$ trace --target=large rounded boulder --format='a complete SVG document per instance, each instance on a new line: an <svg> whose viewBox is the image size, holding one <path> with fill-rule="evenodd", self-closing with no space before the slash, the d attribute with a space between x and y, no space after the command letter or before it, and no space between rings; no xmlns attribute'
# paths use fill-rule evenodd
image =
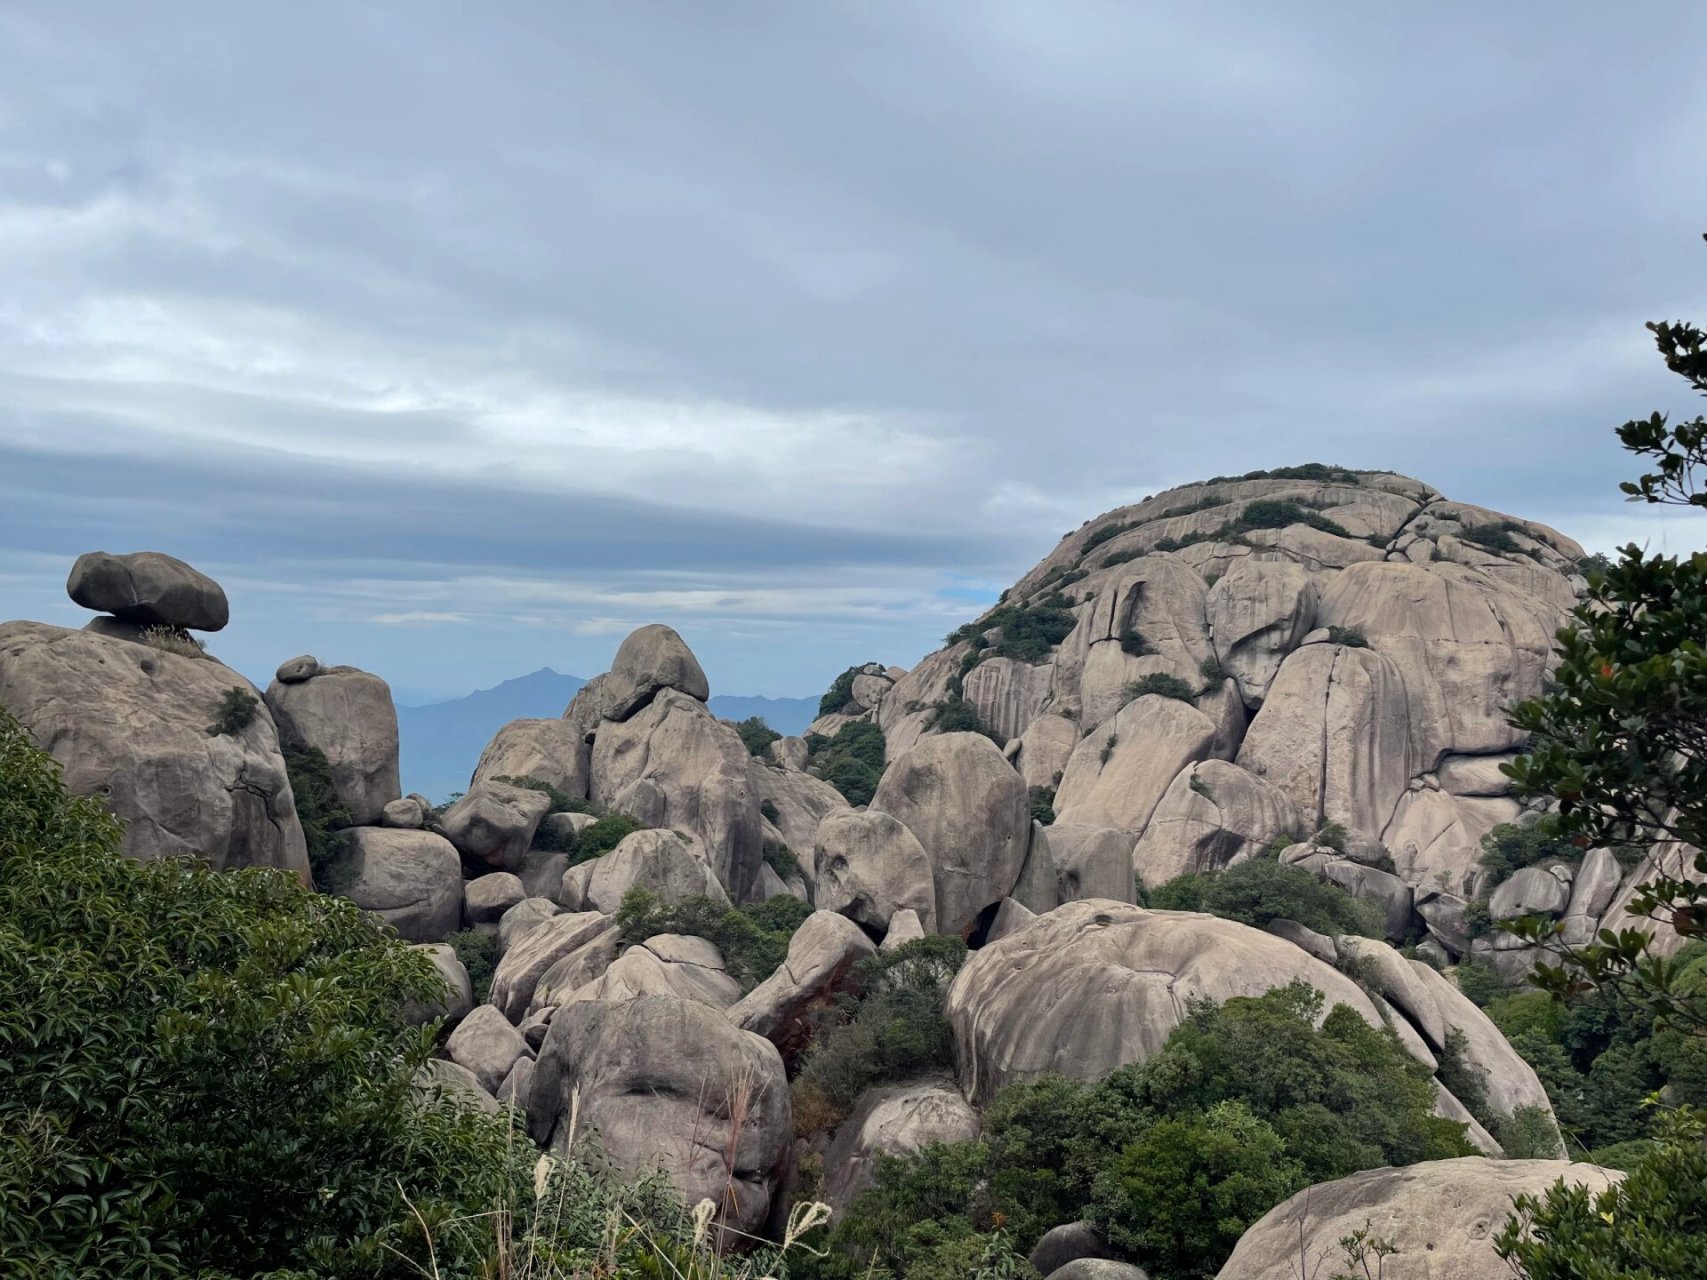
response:
<svg viewBox="0 0 1707 1280"><path fill-rule="evenodd" d="M218 583L183 561L160 552L145 551L127 554L92 552L78 556L68 577L67 590L74 603L143 627L153 626L208 631L222 630L229 622L229 604L225 593Z"/></svg>
<svg viewBox="0 0 1707 1280"><path fill-rule="evenodd" d="M1466 1157L1367 1170L1305 1189L1272 1209L1247 1230L1218 1275L1218 1280L1294 1280L1301 1274L1337 1274L1345 1261L1340 1241L1366 1229L1369 1239L1393 1245L1395 1252L1380 1261L1382 1280L1485 1280L1510 1273L1493 1244L1508 1218L1516 1195L1540 1195L1560 1180L1594 1193L1612 1186L1622 1175L1599 1166L1548 1160L1506 1160Z"/></svg>
<svg viewBox="0 0 1707 1280"><path fill-rule="evenodd" d="M837 911L878 935L886 931L893 916L902 909L915 911L926 932L936 932L935 887L930 859L916 837L902 822L887 813L841 809L827 814L816 828L813 855L815 870L814 901L818 908Z"/></svg>
<svg viewBox="0 0 1707 1280"><path fill-rule="evenodd" d="M839 1215L875 1180L881 1157L912 1157L931 1145L975 1142L979 1129L979 1118L950 1079L926 1079L879 1086L864 1092L851 1115L839 1128L825 1160L824 1198Z"/></svg>
<svg viewBox="0 0 1707 1280"><path fill-rule="evenodd" d="M290 681L276 679L267 687L266 700L285 748L317 748L326 755L337 797L349 810L353 825L376 825L381 821L387 804L400 798L398 723L390 689L382 677L347 666L317 668L310 678Z"/></svg>
<svg viewBox="0 0 1707 1280"><path fill-rule="evenodd" d="M388 921L404 939L413 942L441 942L461 928L463 908L463 883L458 853L443 837L428 831L372 827L349 828L339 833L339 848L324 877L331 890Z"/></svg>
<svg viewBox="0 0 1707 1280"><path fill-rule="evenodd" d="M67 787L76 794L95 795L125 824L122 851L137 859L189 853L220 869L260 866L282 868L309 878L307 851L273 721L250 683L218 662L190 658L89 633L30 622L0 623L0 701L62 766ZM252 720L234 732L209 732L232 689L256 700Z"/></svg>
<svg viewBox="0 0 1707 1280"><path fill-rule="evenodd" d="M887 767L868 809L897 818L916 838L929 859L935 883L937 926L942 933L964 935L975 927L981 914L1009 895L1023 870L1031 831L1028 794L1022 779L988 738L973 733L953 733L927 737Z"/></svg>
<svg viewBox="0 0 1707 1280"><path fill-rule="evenodd" d="M651 624L639 628L623 640L613 660L608 679L606 718L622 721L648 702L660 691L670 689L703 703L709 698L709 684L702 668L682 637L674 629L662 624Z"/></svg>
<svg viewBox="0 0 1707 1280"><path fill-rule="evenodd" d="M1191 1000L1256 996L1300 978L1324 994L1323 1012L1344 1003L1374 1026L1384 1025L1373 1003L1352 980L1283 939L1245 925L1202 914L1151 910L1109 900L1089 899L1062 906L973 953L950 987L946 1011L955 1032L958 1073L969 1098L980 1106L1007 1084L1048 1073L1092 1080L1157 1053L1184 1018Z"/></svg>
<svg viewBox="0 0 1707 1280"><path fill-rule="evenodd" d="M591 1135L622 1177L632 1179L658 1168L671 1178L689 1206L709 1198L718 1208L718 1220L727 1230L757 1236L763 1230L784 1175L791 1135L790 1095L782 1059L770 1041L735 1027L721 1012L702 1003L667 995L646 995L622 1002L582 1001L558 1008L538 1054L528 1106L528 1128L533 1139L561 1155L568 1141L571 1110L578 1106L579 1142Z"/></svg>

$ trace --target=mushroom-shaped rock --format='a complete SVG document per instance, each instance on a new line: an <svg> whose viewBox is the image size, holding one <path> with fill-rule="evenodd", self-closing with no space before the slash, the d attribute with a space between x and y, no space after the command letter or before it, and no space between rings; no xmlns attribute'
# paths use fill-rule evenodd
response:
<svg viewBox="0 0 1707 1280"><path fill-rule="evenodd" d="M61 766L66 787L76 795L96 795L125 824L120 849L135 859L191 853L218 869L260 866L287 869L308 880L308 855L272 717L259 709L249 724L234 733L208 733L229 690L256 695L252 685L218 662L185 658L144 646L120 643L86 632L29 622L0 623L0 702Z"/></svg>
<svg viewBox="0 0 1707 1280"><path fill-rule="evenodd" d="M1208 757L1216 738L1216 724L1187 702L1153 693L1134 699L1085 738L1071 756L1053 805L1059 821L1143 832L1170 784L1185 766Z"/></svg>
<svg viewBox="0 0 1707 1280"><path fill-rule="evenodd" d="M729 900L698 843L673 830L646 830L630 833L609 853L570 869L565 878L565 901L568 897L571 877L578 883L580 902L570 904L580 909L615 914L629 890L641 886L656 896L661 902L670 906L701 895L723 903Z"/></svg>
<svg viewBox="0 0 1707 1280"><path fill-rule="evenodd" d="M219 632L229 621L229 603L223 590L215 581L183 561L163 553L146 551L120 555L104 552L87 552L76 559L67 582L67 592L78 605L144 626L157 626Z"/></svg>
<svg viewBox="0 0 1707 1280"><path fill-rule="evenodd" d="M1207 760L1189 765L1173 778L1132 853L1132 864L1141 883L1154 888L1182 874L1217 871L1263 853L1279 836L1296 837L1302 828L1295 805L1284 792L1236 765L1220 760Z"/></svg>
<svg viewBox="0 0 1707 1280"><path fill-rule="evenodd" d="M528 897L520 877L508 872L495 872L480 876L467 882L464 889L464 915L469 926L495 936L504 914Z"/></svg>
<svg viewBox="0 0 1707 1280"><path fill-rule="evenodd" d="M644 995L663 994L693 1000L719 1010L727 1009L741 998L741 986L727 973L722 956L713 944L695 936L659 934L625 951L605 968L601 975L562 998L565 1005L584 1000L621 1001Z"/></svg>
<svg viewBox="0 0 1707 1280"><path fill-rule="evenodd" d="M586 1001L563 1007L554 1015L535 1066L528 1108L528 1128L533 1139L561 1155L568 1140L571 1109L578 1104L578 1125L592 1130L620 1176L629 1179L657 1167L671 1177L687 1205L708 1199L718 1206L722 1225L754 1237L762 1232L784 1173L792 1130L789 1091L781 1057L770 1041L739 1029L717 1010L676 996L650 995L618 1003Z"/></svg>
<svg viewBox="0 0 1707 1280"><path fill-rule="evenodd" d="M1345 1004L1375 1027L1383 1025L1375 1007L1353 981L1283 939L1238 923L1195 913L1152 911L1103 899L1066 904L971 955L951 986L945 1010L955 1031L959 1077L973 1103L981 1105L1007 1084L1051 1072L1094 1080L1128 1063L1144 1061L1160 1049L1194 997L1220 1002L1236 996L1256 996L1300 978L1324 994L1323 1015L1336 1004Z"/></svg>
<svg viewBox="0 0 1707 1280"><path fill-rule="evenodd" d="M287 750L314 748L323 752L331 768L333 786L339 800L348 808L355 826L380 823L386 804L400 797L398 723L389 686L382 678L349 666L322 668L310 679L290 684L274 679L265 696L279 730L281 743Z"/></svg>
<svg viewBox="0 0 1707 1280"><path fill-rule="evenodd" d="M901 821L887 813L843 809L829 812L819 824L814 840L815 904L822 909L838 912L877 934L886 931L897 911L913 910L927 932L936 932L935 890L930 860L916 837Z"/></svg>
<svg viewBox="0 0 1707 1280"><path fill-rule="evenodd" d="M1511 1212L1515 1196L1542 1194L1559 1181L1595 1192L1607 1189L1623 1175L1597 1166L1549 1160L1505 1160L1465 1157L1423 1162L1404 1167L1372 1169L1308 1188L1273 1208L1246 1231L1218 1275L1218 1280L1295 1280L1301 1260L1309 1274L1320 1265L1325 1275L1342 1261L1341 1240L1361 1230L1396 1247L1396 1252L1382 1260L1384 1280L1484 1280L1507 1272L1493 1245Z"/></svg>
<svg viewBox="0 0 1707 1280"><path fill-rule="evenodd" d="M838 1215L845 1210L859 1194L873 1184L881 1155L899 1158L916 1155L929 1145L975 1142L979 1128L979 1118L950 1079L927 1079L875 1087L862 1094L850 1118L840 1126L825 1159L824 1198Z"/></svg>
<svg viewBox="0 0 1707 1280"><path fill-rule="evenodd" d="M869 810L894 816L913 833L929 859L935 883L937 927L943 933L964 935L976 925L980 913L1010 894L1024 866L1031 826L1027 788L993 742L979 734L952 733L927 737L888 766L870 803Z"/></svg>
<svg viewBox="0 0 1707 1280"><path fill-rule="evenodd" d="M1381 832L1412 777L1409 712L1404 681L1396 664L1372 650L1333 644L1306 645L1286 658L1242 744L1235 763L1288 794L1306 825L1315 828L1332 821L1365 832Z"/></svg>
<svg viewBox="0 0 1707 1280"><path fill-rule="evenodd" d="M518 1059L530 1054L521 1034L493 1005L482 1005L465 1017L446 1042L446 1050L451 1060L471 1071L486 1092L495 1094Z"/></svg>
<svg viewBox="0 0 1707 1280"><path fill-rule="evenodd" d="M463 879L457 851L443 838L432 832L358 826L339 832L339 846L325 877L336 893L389 922L406 941L441 942L461 927Z"/></svg>
<svg viewBox="0 0 1707 1280"><path fill-rule="evenodd" d="M467 970L450 945L445 943L415 944L415 950L427 955L444 985L444 997L431 1001L410 1001L405 1008L405 1020L417 1025L442 1018L447 1024L455 1025L473 1009L473 989Z"/></svg>
<svg viewBox="0 0 1707 1280"><path fill-rule="evenodd" d="M702 702L672 688L659 692L649 705L622 723L604 723L597 732L592 753L591 800L651 826L677 828L693 833L703 844L718 879L737 903L753 898L762 862L762 823L759 798L749 773L750 755L733 728L713 717Z"/></svg>
<svg viewBox="0 0 1707 1280"><path fill-rule="evenodd" d="M1495 920L1505 920L1533 914L1562 915L1569 903L1570 887L1543 867L1530 866L1519 869L1495 888L1489 899L1488 908L1490 917Z"/></svg>
<svg viewBox="0 0 1707 1280"><path fill-rule="evenodd" d="M528 778L547 784L574 798L583 799L589 794L590 749L579 727L561 718L514 719L499 729L482 753L473 774L473 782L509 778Z"/></svg>
<svg viewBox="0 0 1707 1280"><path fill-rule="evenodd" d="M856 962L875 953L875 945L856 924L836 912L820 909L804 921L791 937L785 961L778 969L727 1011L731 1021L744 1030L763 1036L777 1046L786 1059L796 1055L809 1038L808 1016L812 1010L828 1003L849 981Z"/></svg>
<svg viewBox="0 0 1707 1280"><path fill-rule="evenodd" d="M1310 573L1293 561L1244 559L1234 564L1212 587L1207 597L1207 614L1216 656L1221 667L1236 681L1245 705L1253 709L1261 704L1283 660L1313 627L1318 596Z"/></svg>
<svg viewBox="0 0 1707 1280"><path fill-rule="evenodd" d="M610 670L607 719L625 720L662 690L674 690L703 704L710 696L709 685L701 666L683 639L673 628L660 624L650 624L633 631L619 646Z"/></svg>
<svg viewBox="0 0 1707 1280"><path fill-rule="evenodd" d="M466 857L498 868L513 870L522 867L539 825L550 807L550 799L540 791L485 779L476 783L441 816L440 826L447 839Z"/></svg>
<svg viewBox="0 0 1707 1280"><path fill-rule="evenodd" d="M498 942L497 950L500 957L512 946L535 927L562 913L562 907L552 899L541 896L530 896L506 911L500 919L497 938Z"/></svg>
<svg viewBox="0 0 1707 1280"><path fill-rule="evenodd" d="M499 961L493 976L490 1000L512 1023L519 1023L529 1012L538 984L555 963L607 932L614 932L615 924L610 918L595 911L557 915L543 921L512 940Z"/></svg>

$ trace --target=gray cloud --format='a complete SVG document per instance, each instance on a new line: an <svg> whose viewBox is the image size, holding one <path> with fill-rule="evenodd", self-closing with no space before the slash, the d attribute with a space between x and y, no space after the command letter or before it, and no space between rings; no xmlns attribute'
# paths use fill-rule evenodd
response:
<svg viewBox="0 0 1707 1280"><path fill-rule="evenodd" d="M1314 459L1405 470L1461 498L1549 520L1599 546L1635 536L1699 544L1691 526L1620 506L1613 423L1678 399L1639 325L1651 316L1700 314L1707 99L1694 65L1707 14L1663 5L1646 21L1601 6L1141 7L1112 3L744 4L291 7L23 5L0 17L0 590L24 612L65 619L63 558L92 545L159 545L219 569L242 606L225 648L258 671L298 647L372 665L411 686L461 689L543 663L590 674L626 623L664 616L690 633L720 689L799 693L867 655L908 662L1084 518L1149 490L1214 473Z"/></svg>

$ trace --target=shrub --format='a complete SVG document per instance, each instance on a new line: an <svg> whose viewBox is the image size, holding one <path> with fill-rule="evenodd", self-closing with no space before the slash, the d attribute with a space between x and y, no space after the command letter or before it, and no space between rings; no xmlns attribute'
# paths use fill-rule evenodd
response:
<svg viewBox="0 0 1707 1280"><path fill-rule="evenodd" d="M631 945L663 933L695 935L713 943L722 955L727 972L747 991L771 975L786 956L790 938L813 910L791 895L782 895L736 909L703 896L691 897L678 904L665 904L645 888L636 887L625 893L615 918L623 943Z"/></svg>
<svg viewBox="0 0 1707 1280"><path fill-rule="evenodd" d="M320 748L285 746L282 753L300 824L303 830L311 869L317 887L326 893L334 887L325 882L328 870L341 846L335 832L352 824L352 815L336 794L328 760Z"/></svg>
<svg viewBox="0 0 1707 1280"><path fill-rule="evenodd" d="M1330 643L1350 648L1370 648L1369 641L1360 628L1331 625L1327 629Z"/></svg>
<svg viewBox="0 0 1707 1280"><path fill-rule="evenodd" d="M487 1002L497 962L497 939L495 935L475 929L466 929L453 934L446 940L467 971L473 990L473 998L476 1006Z"/></svg>
<svg viewBox="0 0 1707 1280"><path fill-rule="evenodd" d="M214 721L207 730L209 736L236 736L254 722L258 713L259 701L254 694L244 688L232 687L224 691L215 713Z"/></svg>
<svg viewBox="0 0 1707 1280"><path fill-rule="evenodd" d="M1125 697L1128 702L1147 695L1156 695L1192 703L1198 694L1190 685L1169 673L1151 673L1138 680L1129 683L1125 689Z"/></svg>
<svg viewBox="0 0 1707 1280"><path fill-rule="evenodd" d="M1581 852L1570 840L1561 835L1555 822L1544 816L1532 822L1500 824L1483 837L1480 862L1486 873L1481 888L1483 897L1519 870L1554 858L1574 864L1580 860Z"/></svg>
<svg viewBox="0 0 1707 1280"><path fill-rule="evenodd" d="M594 811L589 801L570 795L551 783L532 776L499 775L494 777L494 781L545 794L551 803L547 813L590 813Z"/></svg>
<svg viewBox="0 0 1707 1280"><path fill-rule="evenodd" d="M860 962L859 980L867 994L843 1021L819 1033L807 1050L794 1090L798 1128L804 1133L838 1124L852 1109L861 1094L873 1084L906 1078L934 1069L951 1069L953 1061L953 1033L941 1006L948 987L966 957L966 946L957 938L937 935L918 939Z"/></svg>
<svg viewBox="0 0 1707 1280"><path fill-rule="evenodd" d="M1199 665L1199 673L1206 682L1206 691L1222 682L1229 677L1218 658L1212 653Z"/></svg>
<svg viewBox="0 0 1707 1280"><path fill-rule="evenodd" d="M967 732L981 734L1003 746L1002 740L983 720L976 707L963 698L949 698L935 704L935 714L931 727L939 733Z"/></svg>
<svg viewBox="0 0 1707 1280"><path fill-rule="evenodd" d="M1119 635L1120 646L1123 652L1133 656L1146 656L1156 652L1142 634L1131 626L1124 626Z"/></svg>
<svg viewBox="0 0 1707 1280"><path fill-rule="evenodd" d="M780 812L774 802L768 798L761 801L759 808L761 816L774 825L780 823L781 817Z"/></svg>
<svg viewBox="0 0 1707 1280"><path fill-rule="evenodd" d="M127 1277L256 1276L284 1271L338 1278L411 1275L428 1264L412 1207L431 1223L519 1199L527 1177L503 1121L479 1113L420 1105L410 1083L433 1038L401 1020L405 1002L435 998L439 980L426 959L348 901L311 892L288 873L264 868L218 873L191 859L128 860L118 853L120 828L93 800L67 796L57 767L10 716L0 712L0 1059L7 1080L0 1093L0 1249L12 1275ZM473 1274L480 1259L447 1246L437 1260L451 1274Z"/></svg>
<svg viewBox="0 0 1707 1280"><path fill-rule="evenodd" d="M1054 647L1063 641L1076 625L1076 617L1072 612L1072 602L1056 590L1033 601L1021 604L1002 604L979 619L958 629L947 637L949 644L970 643L976 651L962 669L962 674L987 657L1000 656L1034 664L1044 661ZM984 647L983 636L994 628L1000 631L1000 637L994 644Z"/></svg>
<svg viewBox="0 0 1707 1280"><path fill-rule="evenodd" d="M611 851L628 835L647 828L641 822L622 814L608 814L590 824L579 833L571 854L571 865L578 865Z"/></svg>
<svg viewBox="0 0 1707 1280"><path fill-rule="evenodd" d="M737 732L750 755L757 757L764 756L770 743L777 741L783 736L769 726L761 716L753 716L737 723L735 727Z"/></svg>
<svg viewBox="0 0 1707 1280"><path fill-rule="evenodd" d="M1457 965L1452 974L1461 993L1479 1006L1484 1006L1494 1000L1511 992L1513 988L1492 965L1475 962L1467 957Z"/></svg>
<svg viewBox="0 0 1707 1280"><path fill-rule="evenodd" d="M870 721L851 721L840 728L833 739L817 734L808 737L808 767L816 770L820 778L834 787L854 806L868 804L881 777L886 759L886 741L881 729Z"/></svg>
<svg viewBox="0 0 1707 1280"><path fill-rule="evenodd" d="M1377 938L1385 935L1384 915L1376 904L1352 896L1336 885L1322 881L1303 868L1258 857L1219 872L1187 873L1156 888L1151 894L1151 906L1160 909L1203 911L1261 928L1276 918L1292 919L1330 937L1348 933Z"/></svg>
<svg viewBox="0 0 1707 1280"><path fill-rule="evenodd" d="M1138 521L1123 521L1110 523L1099 527L1087 536L1081 547L1080 554L1082 556L1111 540L1138 527Z"/></svg>
<svg viewBox="0 0 1707 1280"><path fill-rule="evenodd" d="M862 672L864 663L850 667L835 678L830 687L820 700L818 711L820 716L840 713L852 701L852 689L855 678Z"/></svg>
<svg viewBox="0 0 1707 1280"><path fill-rule="evenodd" d="M785 882L800 873L800 863L786 843L766 839L762 847L762 856L765 863Z"/></svg>
<svg viewBox="0 0 1707 1280"><path fill-rule="evenodd" d="M1523 526L1513 521L1504 521L1499 523L1468 526L1461 528L1458 536L1463 540L1474 544L1488 551L1504 554L1520 554L1523 547L1511 536L1515 532L1521 532Z"/></svg>
<svg viewBox="0 0 1707 1280"><path fill-rule="evenodd" d="M141 643L161 651L185 657L198 658L205 656L205 644L186 629L166 625L153 625L142 630L140 637Z"/></svg>
<svg viewBox="0 0 1707 1280"><path fill-rule="evenodd" d="M1051 825L1055 820L1055 813L1053 807L1056 791L1054 787L1038 785L1029 788L1029 808L1031 818L1045 826Z"/></svg>

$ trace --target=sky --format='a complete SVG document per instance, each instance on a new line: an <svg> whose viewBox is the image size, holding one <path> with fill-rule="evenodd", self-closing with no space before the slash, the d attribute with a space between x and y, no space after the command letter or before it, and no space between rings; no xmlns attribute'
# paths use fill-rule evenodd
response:
<svg viewBox="0 0 1707 1280"><path fill-rule="evenodd" d="M0 5L0 615L82 625L63 580L78 552L164 549L211 573L231 596L233 623L209 648L256 679L301 651L380 672L404 701L456 695L540 667L596 675L632 626L665 620L688 637L718 693L814 694L856 660L912 664L1087 518L1160 489L1215 474L1310 461L1400 470L1459 498L1550 523L1599 550L1633 539L1675 551L1707 543L1700 518L1625 505L1615 485L1635 472L1611 431L1630 416L1699 410L1654 354L1644 320L1707 317L1707 6L1692 3L1160 4L1087 0L758 3L57 4Z"/></svg>

